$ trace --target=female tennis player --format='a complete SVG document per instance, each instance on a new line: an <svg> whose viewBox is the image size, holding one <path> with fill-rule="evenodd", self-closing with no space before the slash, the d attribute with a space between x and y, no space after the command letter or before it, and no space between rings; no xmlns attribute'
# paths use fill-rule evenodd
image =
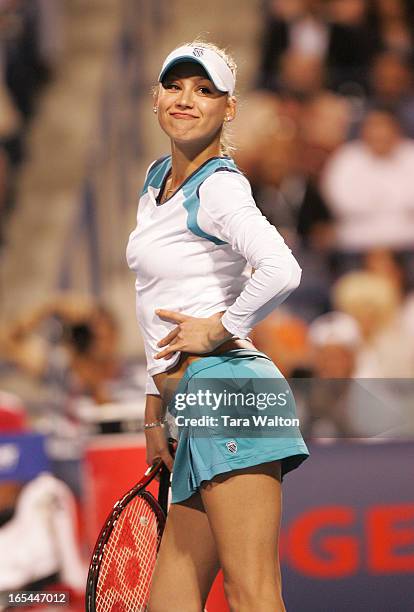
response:
<svg viewBox="0 0 414 612"><path fill-rule="evenodd" d="M152 582L149 612L201 612L219 567L223 570L225 592L232 612L273 612L285 610L282 598L278 551L282 477L308 457L308 451L297 427L282 435L268 436L257 431L216 427L212 420L205 427L182 417L207 414L200 391L206 393L222 381L231 381L232 391L248 382L257 390L263 382L287 385L277 367L247 339L251 328L284 301L300 282L301 269L279 233L260 212L252 197L249 183L225 149L225 124L236 116L235 63L224 51L209 43L197 41L174 49L164 61L154 95L154 112L171 143L171 154L156 160L149 166L139 203L136 228L130 235L127 250L128 266L136 272L137 317L145 344L148 372L145 426L148 464L160 457L173 472L171 505ZM174 462L168 451L163 418L166 403L168 412L180 426ZM294 400L280 406L279 416L295 416ZM176 397L189 397L190 390L198 399L178 408ZM180 380L174 394L167 399L167 390L173 378ZM250 409L249 419L266 412L262 407ZM227 410L221 406L216 411L217 423ZM254 269L251 276L245 274L246 262Z"/></svg>

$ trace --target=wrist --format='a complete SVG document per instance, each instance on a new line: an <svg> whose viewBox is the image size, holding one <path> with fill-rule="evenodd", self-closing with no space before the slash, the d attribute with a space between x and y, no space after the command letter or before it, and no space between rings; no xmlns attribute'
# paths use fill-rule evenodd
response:
<svg viewBox="0 0 414 612"><path fill-rule="evenodd" d="M159 427L163 428L165 419L163 418L159 418L161 419L154 419L153 421L147 422L147 420L146 419L143 427L144 431L155 428Z"/></svg>
<svg viewBox="0 0 414 612"><path fill-rule="evenodd" d="M222 323L221 319L215 320L215 323L211 330L210 337L211 341L215 344L220 344L233 337L233 334L226 329Z"/></svg>

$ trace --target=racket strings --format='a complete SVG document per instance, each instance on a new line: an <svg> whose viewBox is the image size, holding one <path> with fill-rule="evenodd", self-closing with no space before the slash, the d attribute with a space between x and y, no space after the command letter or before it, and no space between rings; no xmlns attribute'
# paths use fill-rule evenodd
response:
<svg viewBox="0 0 414 612"><path fill-rule="evenodd" d="M141 610L145 604L150 584L151 571L155 562L157 540L157 526L151 529L150 518L138 510L139 520L149 521L145 529L133 530L137 535L137 543L129 550L121 538L124 532L120 524L119 534L114 534L114 543L111 550L106 551L109 566L115 579L113 584L108 583L108 577L105 581L105 569L102 575L104 590L101 590L103 597L98 599L102 605L97 608L103 612L107 610L115 612L123 610L125 605L125 610ZM126 516L123 521L124 525L131 519ZM135 520L135 527L138 525ZM111 561L111 551L113 556Z"/></svg>
<svg viewBox="0 0 414 612"><path fill-rule="evenodd" d="M144 612L148 598L153 569L155 564L160 537L158 520L149 502L138 495L134 500L129 503L115 524L104 550L98 580L96 592L96 612Z"/></svg>
<svg viewBox="0 0 414 612"><path fill-rule="evenodd" d="M118 541L119 550L124 551L115 555L114 564L123 577L120 590L115 583L115 590L110 592L111 598L121 596L123 601L126 605L128 610L137 610L139 605L144 605L149 588L148 570L152 567L155 562L155 556L148 553L151 546L154 546L153 538L149 537L145 549L139 541L139 558L137 558L137 550L129 550L130 554L125 554L128 549L121 547L122 543Z"/></svg>

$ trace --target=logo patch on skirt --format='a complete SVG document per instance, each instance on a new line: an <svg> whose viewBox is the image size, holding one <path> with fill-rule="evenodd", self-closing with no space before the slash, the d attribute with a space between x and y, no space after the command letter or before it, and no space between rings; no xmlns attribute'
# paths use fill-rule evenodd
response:
<svg viewBox="0 0 414 612"><path fill-rule="evenodd" d="M232 440L227 442L226 441L226 446L229 452L233 453L234 455L237 451L237 445L236 441Z"/></svg>

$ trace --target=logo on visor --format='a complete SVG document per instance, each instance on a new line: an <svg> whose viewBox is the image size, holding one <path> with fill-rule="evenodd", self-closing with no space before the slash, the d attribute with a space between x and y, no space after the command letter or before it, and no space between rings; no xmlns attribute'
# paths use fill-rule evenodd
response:
<svg viewBox="0 0 414 612"><path fill-rule="evenodd" d="M204 53L204 49L203 48L195 47L193 50L193 55L197 57L201 57Z"/></svg>
<svg viewBox="0 0 414 612"><path fill-rule="evenodd" d="M232 440L227 442L226 441L226 446L229 452L233 453L234 455L237 451L237 445L236 441Z"/></svg>

